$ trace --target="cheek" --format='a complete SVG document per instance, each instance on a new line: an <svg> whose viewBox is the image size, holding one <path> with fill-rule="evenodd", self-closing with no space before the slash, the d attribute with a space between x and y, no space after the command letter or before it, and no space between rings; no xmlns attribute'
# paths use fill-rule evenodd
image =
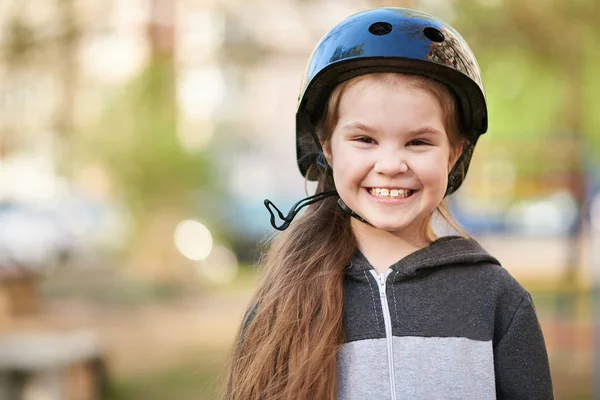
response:
<svg viewBox="0 0 600 400"><path fill-rule="evenodd" d="M447 184L448 176L448 157L441 152L439 153L433 153L425 157L420 157L413 165L413 167L422 184L436 186L438 185L443 186Z"/></svg>
<svg viewBox="0 0 600 400"><path fill-rule="evenodd" d="M359 181L364 177L365 171L368 171L368 163L365 159L365 157L349 146L337 145L332 150L332 155L333 161L332 166L334 173L334 177L336 184L344 185L353 184Z"/></svg>
<svg viewBox="0 0 600 400"><path fill-rule="evenodd" d="M334 178L335 184L338 189L347 188L354 186L360 182L361 178L361 174L358 170L356 165L352 163L343 164L341 163L337 163L333 170L334 172Z"/></svg>

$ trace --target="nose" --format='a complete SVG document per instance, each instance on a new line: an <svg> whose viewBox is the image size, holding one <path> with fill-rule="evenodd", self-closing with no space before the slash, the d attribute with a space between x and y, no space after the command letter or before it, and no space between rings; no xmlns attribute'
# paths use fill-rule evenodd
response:
<svg viewBox="0 0 600 400"><path fill-rule="evenodd" d="M409 169L403 154L398 151L385 151L387 152L382 152L378 155L377 160L374 166L374 171L379 174L390 176L394 176L401 173L406 173Z"/></svg>

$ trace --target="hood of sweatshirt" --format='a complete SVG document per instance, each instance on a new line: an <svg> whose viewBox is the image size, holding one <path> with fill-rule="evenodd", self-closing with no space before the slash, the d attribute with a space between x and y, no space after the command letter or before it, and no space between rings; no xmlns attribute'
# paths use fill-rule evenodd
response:
<svg viewBox="0 0 600 400"><path fill-rule="evenodd" d="M482 248L480 244L473 239L469 239L459 236L445 236L438 239L429 245L410 254L391 265L390 268L399 274L407 277L417 275L421 270L446 266L479 264L484 262L499 265L499 261ZM351 275L355 273L362 275L364 271L373 270L373 267L359 249L352 258L351 264L347 267L347 273Z"/></svg>

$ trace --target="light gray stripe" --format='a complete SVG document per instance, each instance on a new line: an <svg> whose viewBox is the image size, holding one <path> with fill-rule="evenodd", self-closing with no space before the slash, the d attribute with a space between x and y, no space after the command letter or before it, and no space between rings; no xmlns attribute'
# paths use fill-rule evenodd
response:
<svg viewBox="0 0 600 400"><path fill-rule="evenodd" d="M338 367L338 400L364 400L373 399L390 400L390 395L388 361L386 338L380 339L367 339L343 344L338 351L337 357Z"/></svg>
<svg viewBox="0 0 600 400"><path fill-rule="evenodd" d="M446 337L422 337L408 336L393 338L396 391L398 399L431 400L443 399L478 400L495 399L495 385L492 342L488 341L478 341L466 338ZM342 345L338 353L338 364L339 400L390 399L389 377L387 366L387 348L385 339L371 339L351 342Z"/></svg>

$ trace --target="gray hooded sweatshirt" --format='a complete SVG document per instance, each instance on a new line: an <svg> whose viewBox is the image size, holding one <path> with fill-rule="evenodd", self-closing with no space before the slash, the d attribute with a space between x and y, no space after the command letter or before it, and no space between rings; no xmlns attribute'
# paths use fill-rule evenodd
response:
<svg viewBox="0 0 600 400"><path fill-rule="evenodd" d="M345 340L338 353L338 396L339 400L392 399L430 400L439 399L481 400L492 399L529 400L554 399L546 347L531 296L507 271L474 240L457 237L444 237L394 263L385 274L378 274L359 250L345 272L343 321Z"/></svg>
<svg viewBox="0 0 600 400"><path fill-rule="evenodd" d="M541 329L530 294L491 256L475 240L454 236L442 238L394 263L385 274L378 274L361 252L357 251L345 271L343 325L345 340L337 354L339 400L487 400L491 399L522 400L545 400L554 399L547 353ZM257 307L250 307L244 319L245 328L252 319Z"/></svg>

